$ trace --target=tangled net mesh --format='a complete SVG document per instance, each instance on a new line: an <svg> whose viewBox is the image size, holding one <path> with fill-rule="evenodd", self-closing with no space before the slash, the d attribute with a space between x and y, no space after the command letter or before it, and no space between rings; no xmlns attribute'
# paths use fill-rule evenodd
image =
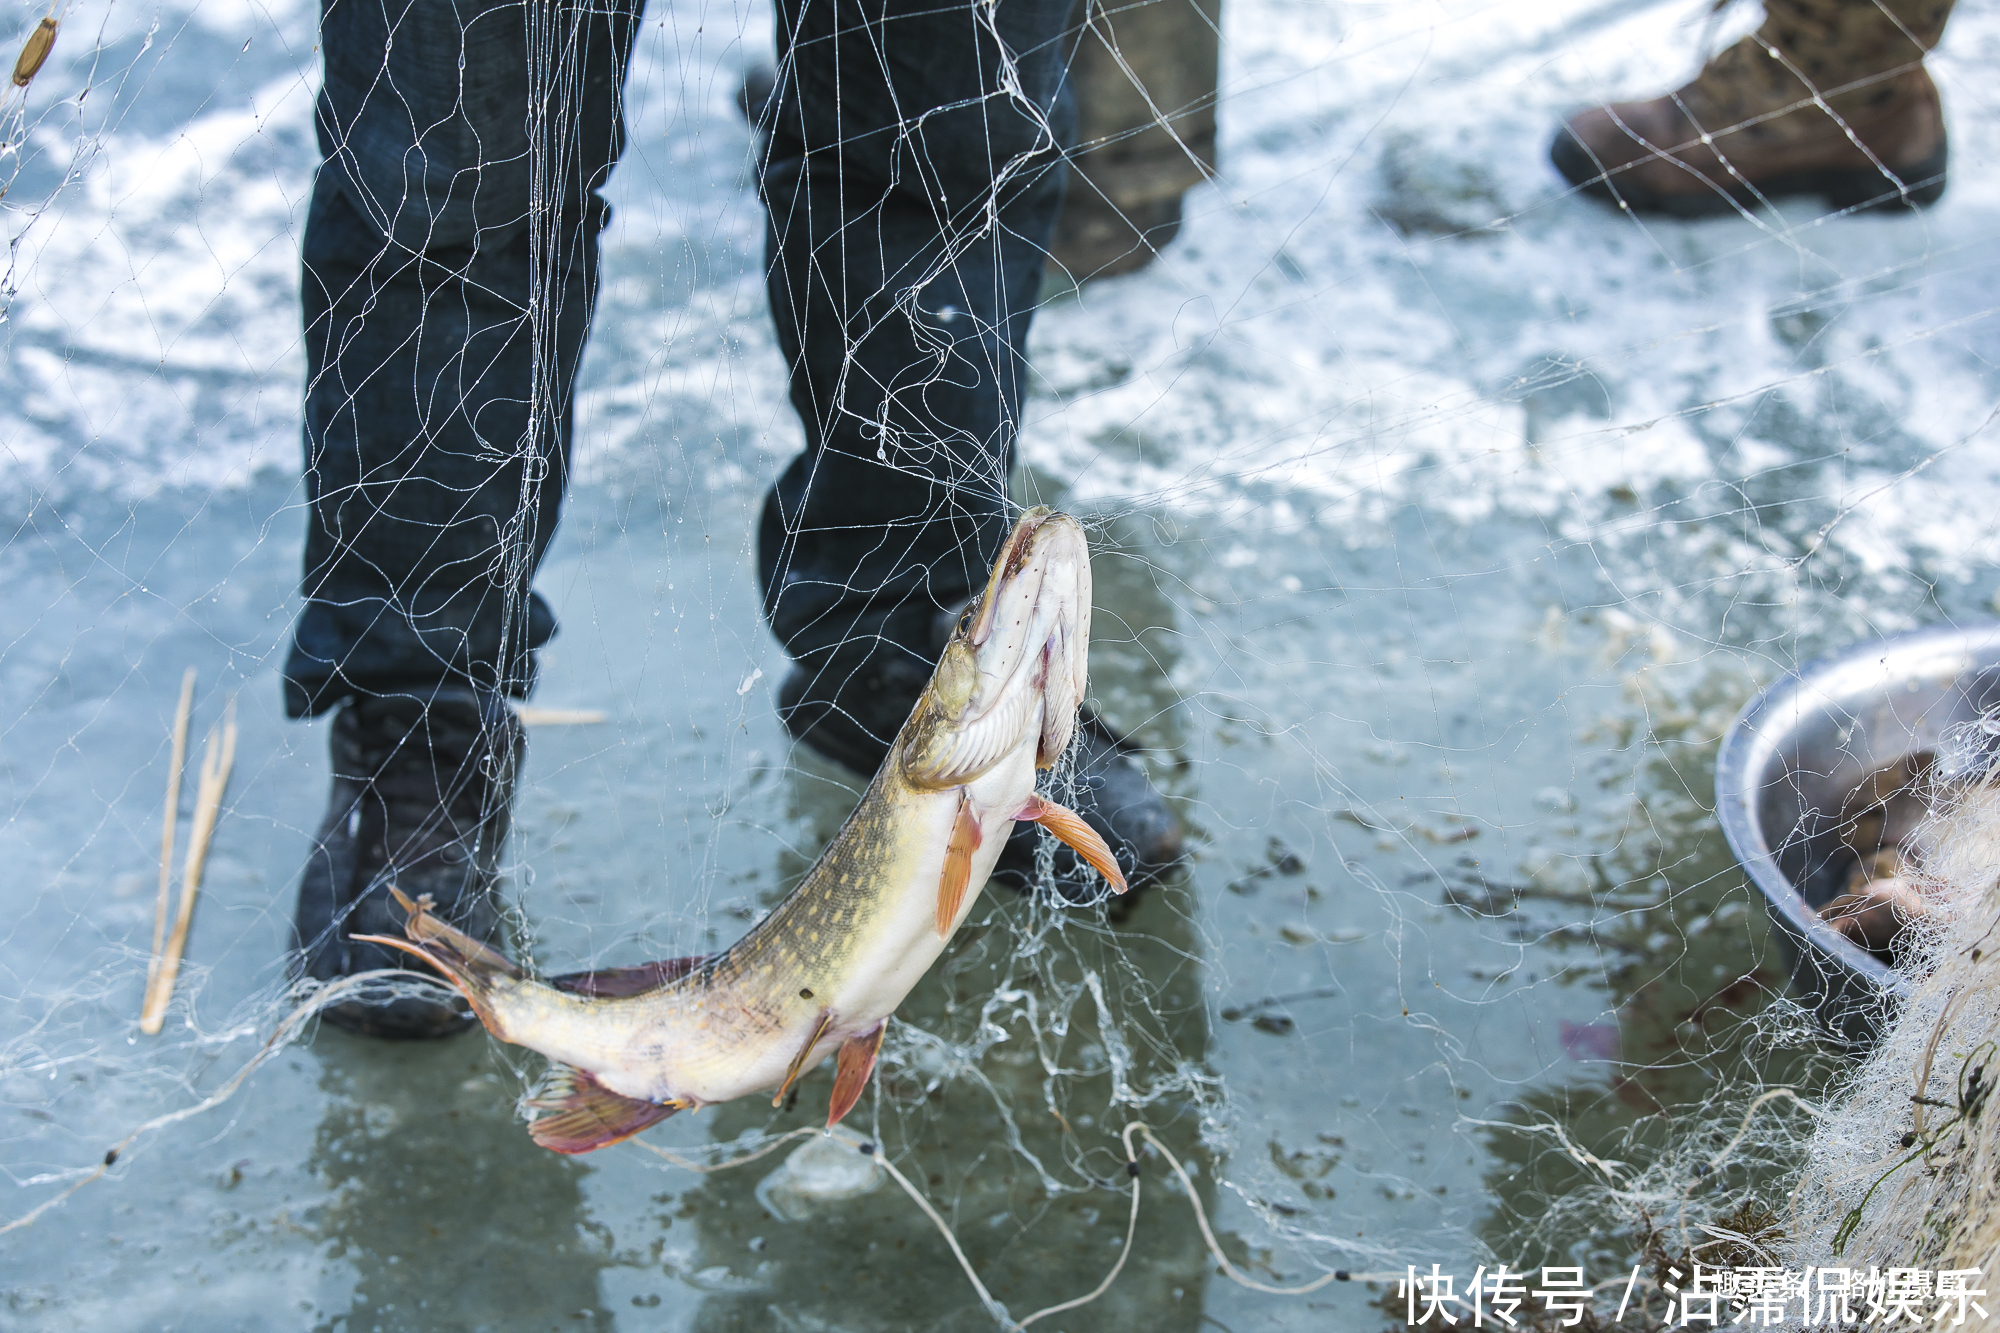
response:
<svg viewBox="0 0 2000 1333"><path fill-rule="evenodd" d="M299 249L316 156L314 5L60 5L54 54L4 105L5 378L4 842L23 891L0 931L0 1163L13 1186L0 1264L8 1311L30 1327L114 1327L282 1308L322 1327L507 1327L572 1318L707 1328L987 1327L1110 1285L1071 1327L1397 1325L1396 1273L1573 1263L1596 1285L1639 1272L1651 1316L1661 1267L1691 1255L1820 1264L1856 1207L1844 1254L1982 1263L1986 1128L1919 1126L1928 1157L1861 1200L1909 1115L1913 1042L1941 1033L1932 1084L1961 1075L1994 1017L1954 942L1993 911L1969 862L1926 871L1962 910L1937 939L1930 972L1869 1064L1827 1047L1714 823L1711 765L1722 730L1755 688L1822 650L1918 624L1990 615L1993 276L1983 163L1999 128L1980 91L2000 20L1970 6L1930 62L1953 115L1953 194L1927 214L1850 217L1809 201L1690 225L1616 215L1556 185L1541 156L1555 120L1574 106L1672 85L1757 16L1565 5L1542 12L1230 1L1222 16L1220 163L1186 196L1181 233L1143 273L1040 291L1015 473L990 485L1087 519L1098 587L1092 691L1190 825L1191 868L1129 906L992 891L892 1027L875 1088L850 1122L938 1213L887 1187L835 1202L771 1203L773 1163L823 1111L823 1078L787 1108L753 1099L669 1121L644 1142L573 1164L533 1149L514 1108L542 1079L540 1058L475 1037L440 1047L367 1045L316 1027L317 995L287 980L291 892L325 794L324 726L286 723L276 686L298 600ZM810 865L858 794L854 778L791 747L771 710L787 662L759 621L752 534L764 487L802 443L766 306L755 144L733 103L744 72L770 58L768 7L654 0L637 29L590 349L572 388L555 355L573 253L533 227L527 428L495 447L522 480L496 581L548 596L565 627L543 656L506 882L515 951L545 973L709 952L735 939ZM165 1032L138 1032L177 682L198 670L188 768L233 693L243 735ZM543 213L572 170L577 8L530 6L530 163ZM870 308L906 314L991 221L977 209L940 218L941 251ZM535 573L546 488L568 482L564 525ZM574 456L550 465L553 423L575 410Z"/></svg>
<svg viewBox="0 0 2000 1333"><path fill-rule="evenodd" d="M1815 1130L1797 1186L1793 1250L1837 1254L1841 1263L1933 1271L1991 1268L2000 1226L1994 1205L1993 1128L1984 1108L1999 1017L1992 1006L1988 937L1995 924L1995 887L2000 884L2000 801L1988 779L1944 795L1926 832L1927 857L1919 872L1927 900L1938 905L1936 917L1920 922L1907 968L1915 984L1876 1051L1849 1076L1836 1105Z"/></svg>

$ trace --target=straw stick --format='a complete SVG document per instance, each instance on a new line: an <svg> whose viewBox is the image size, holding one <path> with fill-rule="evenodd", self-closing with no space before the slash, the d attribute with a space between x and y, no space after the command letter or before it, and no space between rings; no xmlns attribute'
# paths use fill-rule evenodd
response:
<svg viewBox="0 0 2000 1333"><path fill-rule="evenodd" d="M196 675L195 667L189 666L184 675L173 728L171 757L166 792L161 844L159 884L153 937L145 993L148 1001L157 983L170 903L171 866L178 820L179 797Z"/></svg>
<svg viewBox="0 0 2000 1333"><path fill-rule="evenodd" d="M547 708L524 704L518 704L513 707L517 718L526 727L602 724L608 720L608 712L596 709L579 709Z"/></svg>
<svg viewBox="0 0 2000 1333"><path fill-rule="evenodd" d="M235 699L232 693L227 703L224 722L210 731L206 741L190 836L182 873L182 891L176 921L162 958L159 973L141 1014L141 1030L149 1035L160 1032L180 965L207 854L233 761L236 740Z"/></svg>

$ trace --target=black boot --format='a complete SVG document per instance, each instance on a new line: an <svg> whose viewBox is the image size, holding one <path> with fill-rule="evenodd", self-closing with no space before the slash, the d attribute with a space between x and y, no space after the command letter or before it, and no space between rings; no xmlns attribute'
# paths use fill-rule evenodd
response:
<svg viewBox="0 0 2000 1333"><path fill-rule="evenodd" d="M778 689L778 713L788 732L822 757L871 778L887 756L888 749L933 674L935 664L879 638L868 655L838 653L823 663L795 663Z"/></svg>
<svg viewBox="0 0 2000 1333"><path fill-rule="evenodd" d="M443 689L430 698L363 698L344 706L333 721L331 742L334 776L327 814L301 880L296 916L297 974L327 981L373 969L411 966L406 956L380 945L354 942L353 934L401 936L405 917L387 892L392 884L413 898L430 894L438 917L490 944L499 934L499 914L493 891L499 852L506 835L523 744L522 730L503 700L466 689ZM363 994L323 1011L326 1021L357 1034L396 1038L441 1037L462 1031L476 1021L463 1000L440 985L434 995L410 995L406 986Z"/></svg>
<svg viewBox="0 0 2000 1333"><path fill-rule="evenodd" d="M926 684L959 616L953 611L938 615L929 659L880 638L871 641L872 653L817 666L795 665L779 687L779 715L792 736L821 755L859 774L873 776ZM1144 888L1183 858L1181 823L1152 784L1133 747L1086 706L1079 718L1071 772L1074 790L1052 792L1052 797L1072 806L1109 844L1133 891ZM996 867L993 879L1024 891L1033 887L1038 825L1018 824ZM1102 892L1101 882L1067 847L1057 846L1055 864L1056 891L1071 901L1094 899Z"/></svg>
<svg viewBox="0 0 2000 1333"><path fill-rule="evenodd" d="M776 90L776 72L771 66L759 64L751 67L746 71L736 93L735 101L738 111L753 130L762 132L764 119Z"/></svg>

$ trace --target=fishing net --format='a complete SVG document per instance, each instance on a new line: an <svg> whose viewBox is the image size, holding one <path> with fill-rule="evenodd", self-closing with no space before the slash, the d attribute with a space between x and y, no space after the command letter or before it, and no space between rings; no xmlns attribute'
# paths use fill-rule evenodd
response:
<svg viewBox="0 0 2000 1333"><path fill-rule="evenodd" d="M321 1026L287 970L293 891L326 799L328 720L288 721L279 681L301 605L301 397L314 386L298 276L319 156L320 12L310 3L59 3L53 51L4 104L5 382L0 841L16 887L0 932L0 1226L6 1323L21 1327L981 1329L1108 1287L1043 1327L1399 1328L1407 1273L1525 1272L1529 1292L1575 1280L1634 1328L1662 1318L1675 1263L1811 1263L1856 1199L1794 1209L1819 1126L1849 1086L1878 1087L1787 992L1788 964L1717 828L1711 772L1720 735L1757 688L1828 649L1925 624L1991 617L1994 500L1989 68L2000 17L1967 3L1928 62L1951 126L1951 188L1934 209L1869 212L1808 197L1687 222L1621 210L1565 186L1545 156L1554 127L1575 108L1674 88L1761 21L1755 7L1190 4L1165 29L1221 42L1215 87L1150 84L1149 4L1080 8L1059 53L1111 92L1039 122L986 206L939 208L937 251L861 294L870 319L947 318L933 280L994 239L1001 193L1034 188L1064 134L1081 145L1054 245L1083 256L1032 291L1014 470L985 488L1080 515L1095 552L1092 694L1187 824L1190 864L1130 903L1063 901L994 887L897 1016L875 1084L828 1155L823 1071L786 1107L753 1098L669 1120L636 1142L572 1161L533 1147L517 1108L544 1062L477 1034L443 1043L370 1043ZM782 20L765 4L653 0L645 7L529 6L519 142L459 144L465 188L517 172L532 203L518 293L472 275L531 344L505 426L453 426L451 392L422 399L411 441L505 480L490 569L380 574L397 596L511 588L504 652L540 641L531 581L562 627L541 650L504 884L514 951L545 974L716 951L794 885L853 805L863 780L791 743L773 709L789 661L762 621L756 536L766 489L805 443L767 293L756 93ZM211 730L214 831L161 1031L142 1032L177 701L194 670L172 883L177 896ZM416 186L372 181L355 216L417 249L465 220L418 210ZM433 300L408 336L462 371L488 334L471 297ZM575 185L611 108L627 127L601 238ZM889 469L992 450L875 421ZM952 389L941 353L896 381L899 404ZM593 74L592 41L630 41L623 86ZM1159 247L1143 269L1094 277L1142 233ZM830 246L820 272L861 280L880 263ZM564 337L595 301L588 345L572 377ZM7 32L26 42L45 10L15 5ZM992 114L1026 96L1003 75Z"/></svg>

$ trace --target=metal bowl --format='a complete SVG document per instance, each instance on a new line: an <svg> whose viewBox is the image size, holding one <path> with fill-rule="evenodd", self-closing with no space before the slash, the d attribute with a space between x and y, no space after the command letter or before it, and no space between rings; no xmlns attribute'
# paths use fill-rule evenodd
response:
<svg viewBox="0 0 2000 1333"><path fill-rule="evenodd" d="M1927 751L1938 755L1948 769L1967 766L1965 737L2000 705L2000 624L1936 627L1867 644L1812 662L1753 697L1725 733L1716 765L1717 813L1734 854L1761 893L1788 958L1796 993L1818 1013L1830 1033L1853 1045L1868 1045L1910 983L1886 958L1851 941L1821 919L1817 910L1838 895L1855 858L1836 834L1850 796L1874 772Z"/></svg>

